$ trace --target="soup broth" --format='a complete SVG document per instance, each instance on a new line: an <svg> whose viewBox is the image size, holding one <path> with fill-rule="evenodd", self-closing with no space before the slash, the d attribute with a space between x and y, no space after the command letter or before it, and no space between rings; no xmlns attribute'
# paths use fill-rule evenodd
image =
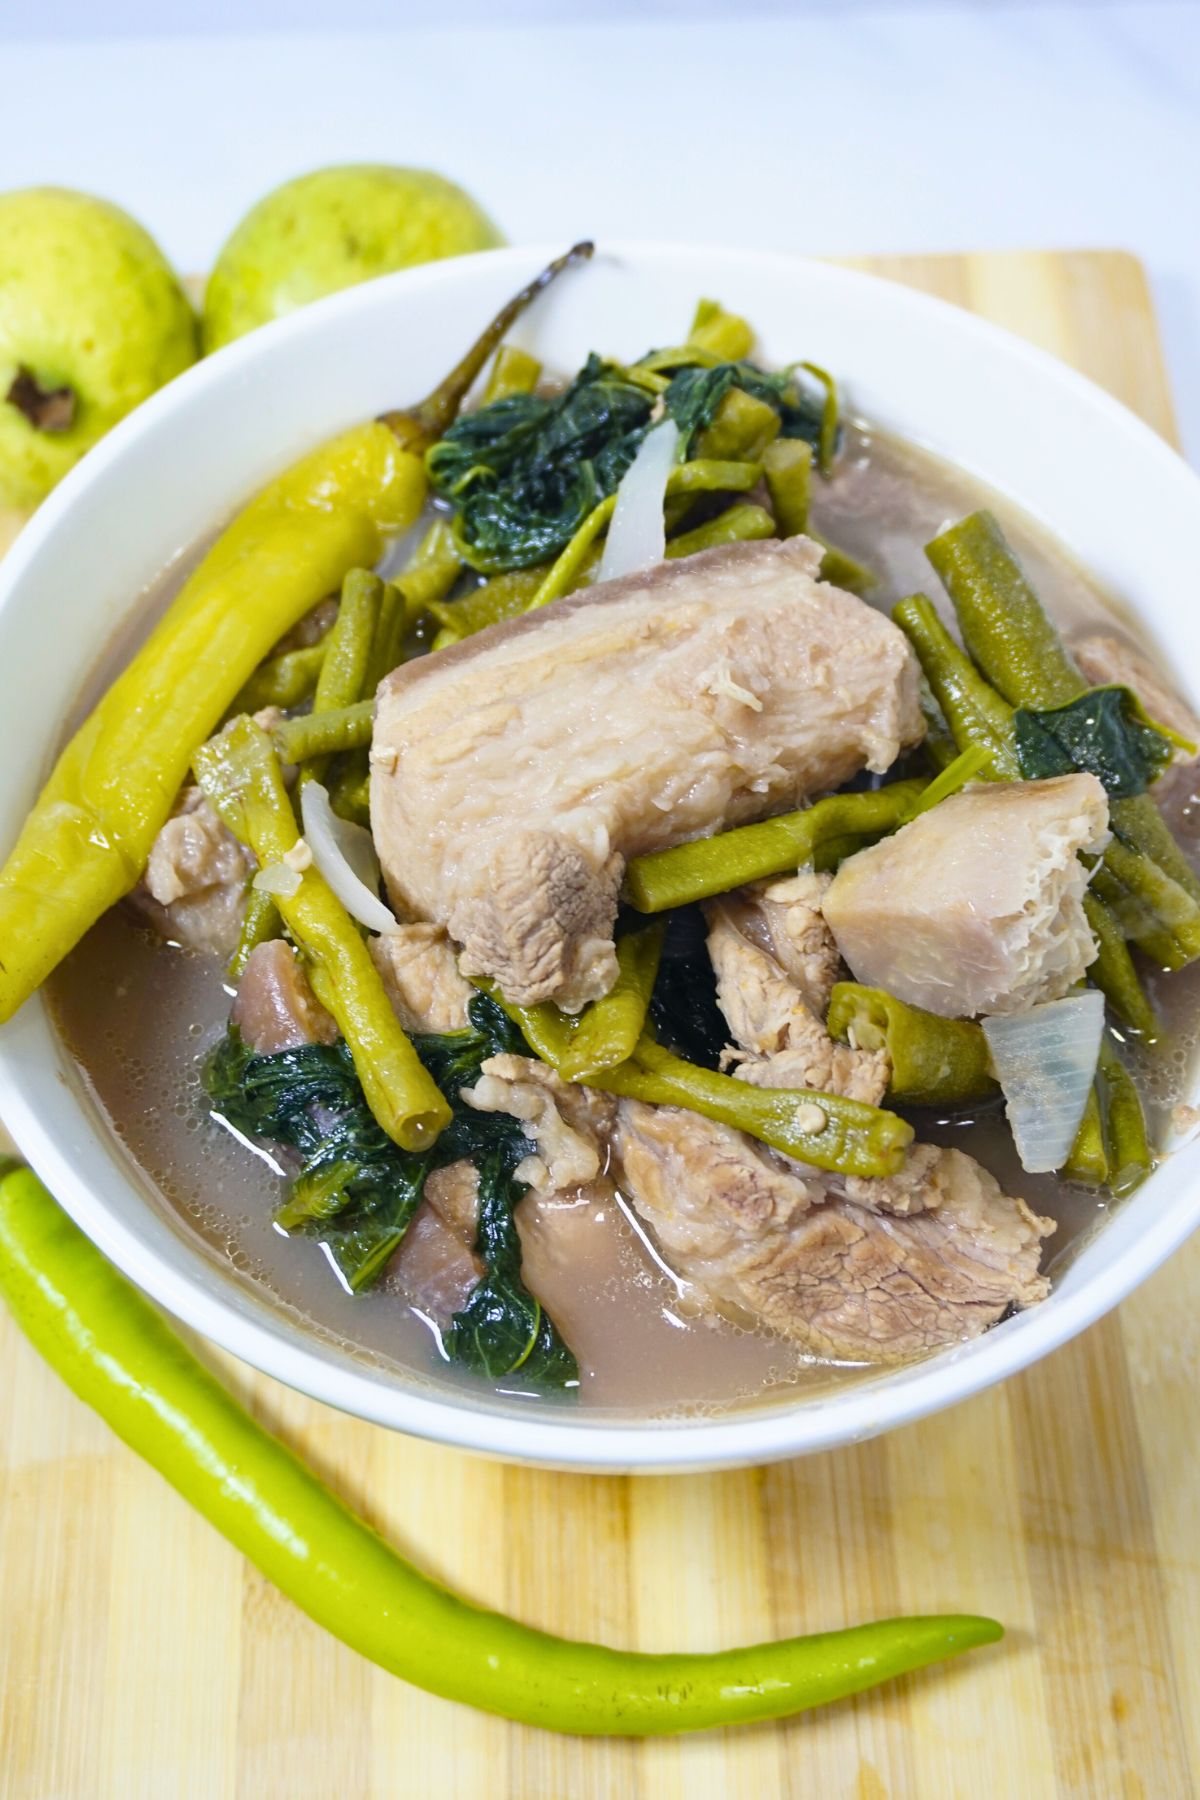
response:
<svg viewBox="0 0 1200 1800"><path fill-rule="evenodd" d="M165 944L122 908L104 918L54 976L49 989L51 1008L90 1095L123 1144L141 1182L235 1274L322 1334L414 1380L463 1386L479 1381L447 1363L436 1329L385 1286L352 1298L315 1242L283 1235L271 1223L284 1180L278 1163L210 1117L199 1075L204 1059L225 1029L231 1000L218 960ZM588 1406L645 1416L695 1415L782 1399L862 1376L864 1369L813 1359L779 1337L700 1315L619 1196L590 1220L575 1277L591 1323L580 1356L581 1399ZM947 522L983 505L993 506L1063 632L1087 626L1130 632L1107 598L1059 545L965 474L895 438L859 423L848 426L836 474L814 494L814 526L879 574L870 599L882 609L916 589L941 597L922 548ZM920 1137L969 1150L1007 1189L1058 1222L1045 1259L1052 1276L1104 1216L1104 1201L1050 1177L1023 1174L997 1104L951 1119L913 1113ZM1157 985L1166 1029L1162 1043L1137 1059L1153 1131L1164 1141L1173 1107L1188 1097L1200 998L1199 964ZM145 600L139 623L156 613L186 572L179 568ZM1191 815L1186 805L1174 823L1187 844ZM522 1394L519 1375L498 1384L502 1394Z"/></svg>

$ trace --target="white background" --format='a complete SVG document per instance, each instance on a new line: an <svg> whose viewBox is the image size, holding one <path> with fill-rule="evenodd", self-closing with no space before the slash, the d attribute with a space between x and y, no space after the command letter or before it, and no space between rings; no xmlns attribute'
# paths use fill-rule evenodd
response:
<svg viewBox="0 0 1200 1800"><path fill-rule="evenodd" d="M1141 255L1151 271L1189 454L1200 462L1200 7L1192 0L1067 4L907 3L595 0L445 0L439 8L404 0L219 0L195 9L165 0L0 0L0 188L53 181L106 193L142 218L182 269L203 269L245 206L283 177L325 162L362 159L423 163L458 178L480 198L512 241L621 234L826 253L1057 246L1121 246Z"/></svg>

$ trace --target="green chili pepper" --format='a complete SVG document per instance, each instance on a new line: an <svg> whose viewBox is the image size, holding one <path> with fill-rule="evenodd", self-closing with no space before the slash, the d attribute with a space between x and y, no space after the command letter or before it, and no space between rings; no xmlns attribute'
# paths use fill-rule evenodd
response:
<svg viewBox="0 0 1200 1800"><path fill-rule="evenodd" d="M383 1130L406 1151L430 1146L451 1117L451 1110L402 1029L358 929L320 874L311 866L301 872L295 893L274 895L288 932L304 955L316 996L336 1021L349 1048L369 1107ZM242 715L195 755L195 772L201 788L230 831L253 851L262 869L279 865L296 849L300 835L271 740L249 719Z"/></svg>
<svg viewBox="0 0 1200 1800"><path fill-rule="evenodd" d="M147 640L65 749L0 875L0 1022L11 1015L102 913L135 885L188 772L191 757L278 639L339 584L349 568L378 559L386 536L411 523L425 497L424 469L381 424L373 422L322 446L268 485L217 540Z"/></svg>
<svg viewBox="0 0 1200 1800"><path fill-rule="evenodd" d="M831 1036L864 1051L886 1051L890 1066L888 1097L896 1103L926 1106L957 1106L994 1097L999 1090L991 1071L987 1042L981 1027L972 1021L942 1018L911 1006L883 990L840 981L833 987L826 1026Z"/></svg>
<svg viewBox="0 0 1200 1800"><path fill-rule="evenodd" d="M272 732L274 743L283 763L296 764L369 745L372 737L374 704L370 699L326 711L318 711L284 720Z"/></svg>
<svg viewBox="0 0 1200 1800"><path fill-rule="evenodd" d="M661 954L664 930L660 925L624 935L617 943L618 978L608 993L588 1007L578 1018L568 1049L561 1062L560 1073L570 1081L584 1081L626 1061L633 1054L642 1035Z"/></svg>
<svg viewBox="0 0 1200 1800"><path fill-rule="evenodd" d="M330 1492L298 1457L250 1416L133 1286L105 1261L29 1172L19 1170L0 1179L0 1288L24 1333L68 1386L312 1620L370 1661L428 1692L544 1729L585 1735L651 1736L780 1718L832 1701L1003 1637L1002 1626L988 1618L949 1615L900 1619L712 1654L641 1654L560 1639L463 1600L413 1567Z"/></svg>
<svg viewBox="0 0 1200 1800"><path fill-rule="evenodd" d="M811 484L814 455L812 447L806 440L797 438L777 439L767 446L762 455L766 482L779 535L784 538L802 534L807 530L810 504Z"/></svg>
<svg viewBox="0 0 1200 1800"><path fill-rule="evenodd" d="M625 891L632 905L642 912L652 914L725 892L752 881L793 871L810 861L821 842L851 834L864 838L878 837L897 828L928 783L918 779L897 782L878 790L829 796L802 810L632 859L625 873Z"/></svg>

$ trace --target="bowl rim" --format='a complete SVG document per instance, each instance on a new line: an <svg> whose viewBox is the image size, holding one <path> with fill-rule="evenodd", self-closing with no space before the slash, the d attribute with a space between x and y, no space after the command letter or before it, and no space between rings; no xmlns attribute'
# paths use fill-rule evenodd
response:
<svg viewBox="0 0 1200 1800"><path fill-rule="evenodd" d="M291 1387L369 1421L455 1447L510 1460L579 1470L665 1472L761 1463L853 1443L944 1409L1026 1368L1095 1322L1151 1274L1200 1224L1200 1183L1155 1215L1115 1266L966 1344L790 1406L785 1402L729 1412L717 1418L625 1421L606 1413L556 1416L548 1409L518 1416L433 1391L399 1386L388 1371L344 1356L337 1362L296 1344L167 1265L130 1225L113 1216L40 1116L23 1081L22 1026L46 1011L39 995L0 1031L0 1111L19 1148L78 1224L110 1259L171 1314L230 1353ZM379 305L388 290L436 291L472 277L481 266L523 279L559 252L557 247L520 246L422 266L336 293L237 341L193 366L128 416L77 465L25 526L0 565L0 609L6 606L44 545L71 516L78 499L137 441L213 385L236 380L239 370L340 315L350 326L358 310ZM702 258L716 281L723 269L795 278L866 297L899 313L939 317L958 338L1033 372L1045 389L1081 399L1173 483L1185 478L1200 520L1200 480L1160 436L1106 391L1036 346L977 315L859 268L792 255L655 241L617 240L603 245L606 255L652 268Z"/></svg>

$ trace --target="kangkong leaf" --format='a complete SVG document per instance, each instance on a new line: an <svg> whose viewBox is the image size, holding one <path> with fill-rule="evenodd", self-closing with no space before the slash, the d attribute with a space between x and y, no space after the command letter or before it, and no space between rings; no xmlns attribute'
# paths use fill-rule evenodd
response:
<svg viewBox="0 0 1200 1800"><path fill-rule="evenodd" d="M1018 709L1012 719L1020 770L1024 779L1037 779L1077 772L1097 775L1112 798L1133 798L1143 793L1172 760L1174 746L1182 741L1150 721L1135 694L1125 686L1096 687L1059 707L1044 710Z"/></svg>
<svg viewBox="0 0 1200 1800"><path fill-rule="evenodd" d="M521 1279L520 1245L512 1212L526 1190L512 1172L534 1148L511 1115L478 1113L460 1100L460 1090L477 1082L482 1062L503 1052L528 1053L519 1031L495 1002L480 993L469 1004L470 1030L413 1037L418 1054L453 1107L453 1119L429 1152L401 1151L381 1130L367 1106L346 1044L313 1044L268 1055L255 1055L232 1028L217 1047L204 1070L204 1084L214 1109L238 1131L298 1150L304 1159L275 1218L282 1229L315 1237L322 1243L348 1286L357 1293L377 1279L403 1239L432 1170L467 1157L480 1170L478 1249L486 1274L446 1337L450 1357L496 1378L520 1367L525 1379L544 1385L572 1385L578 1377L574 1357Z"/></svg>

